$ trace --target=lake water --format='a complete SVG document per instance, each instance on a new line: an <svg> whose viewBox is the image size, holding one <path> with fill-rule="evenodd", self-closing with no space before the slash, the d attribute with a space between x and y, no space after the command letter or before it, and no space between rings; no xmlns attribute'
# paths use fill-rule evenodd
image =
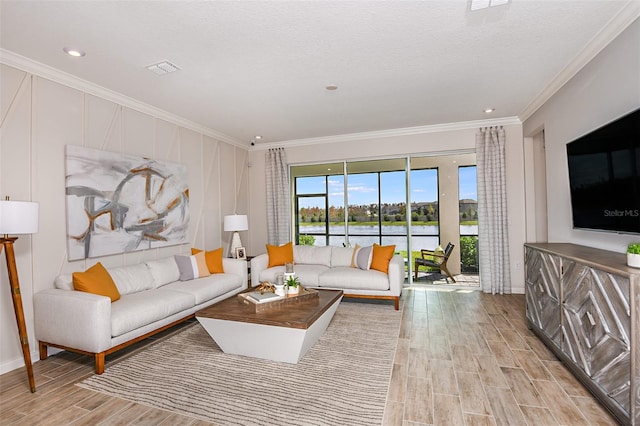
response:
<svg viewBox="0 0 640 426"><path fill-rule="evenodd" d="M440 228L436 225L421 225L419 226L412 226L412 235L411 240L412 250L416 251L424 248L433 250L439 243L438 233ZM359 244L363 246L381 242L378 239L378 226L370 225L353 225L349 227L351 245ZM382 225L382 245L387 245L396 244L396 250L407 250L406 226L402 226ZM300 226L300 234L303 235L307 233L324 233L325 227L318 225L313 225L309 226ZM478 231L477 225L461 225L460 230L461 234L466 235L477 235ZM330 236L330 240L328 245L339 246L345 242L344 236ZM321 246L327 245L324 236L314 236L316 240L314 245ZM330 233L344 233L344 226L330 226ZM431 234L434 236L419 236L419 234ZM445 240L441 244L446 244Z"/></svg>

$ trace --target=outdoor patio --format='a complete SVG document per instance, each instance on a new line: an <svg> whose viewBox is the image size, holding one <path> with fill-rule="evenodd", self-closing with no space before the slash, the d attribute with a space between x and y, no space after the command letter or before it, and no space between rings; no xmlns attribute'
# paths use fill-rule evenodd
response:
<svg viewBox="0 0 640 426"><path fill-rule="evenodd" d="M413 280L413 285L439 285L455 287L480 287L479 278L479 274L460 274L454 276L457 283L452 283L450 279L448 281L446 276L438 272L419 272L417 280Z"/></svg>

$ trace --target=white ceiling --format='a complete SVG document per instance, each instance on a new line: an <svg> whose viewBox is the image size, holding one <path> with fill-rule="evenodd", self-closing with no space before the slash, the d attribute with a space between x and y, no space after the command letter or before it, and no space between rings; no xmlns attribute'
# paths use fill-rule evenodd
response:
<svg viewBox="0 0 640 426"><path fill-rule="evenodd" d="M169 112L248 145L254 134L265 136L257 144L503 117L522 117L536 107L568 71L575 72L594 45L615 34L610 28L638 12L634 1L513 0L510 4L471 13L467 0L427 1L321 1L203 2L171 1L1 1L0 46L10 53L18 54ZM158 77L144 67L166 59L182 68L178 72ZM73 58L62 52L64 46L79 47L87 52L84 58ZM492 116L482 112L488 106L496 109ZM340 87L335 91L324 90L329 83Z"/></svg>

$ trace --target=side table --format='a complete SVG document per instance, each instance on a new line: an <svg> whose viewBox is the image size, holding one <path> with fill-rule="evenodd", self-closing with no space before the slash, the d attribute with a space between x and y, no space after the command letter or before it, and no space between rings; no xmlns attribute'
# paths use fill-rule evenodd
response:
<svg viewBox="0 0 640 426"><path fill-rule="evenodd" d="M246 256L248 273L248 288L251 288L251 259L252 259L256 256Z"/></svg>

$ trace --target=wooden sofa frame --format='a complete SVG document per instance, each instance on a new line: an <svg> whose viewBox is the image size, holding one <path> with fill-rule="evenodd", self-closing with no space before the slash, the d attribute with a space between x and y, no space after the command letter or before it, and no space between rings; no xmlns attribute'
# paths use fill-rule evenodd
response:
<svg viewBox="0 0 640 426"><path fill-rule="evenodd" d="M195 317L195 313L194 313L177 320L169 324L165 325L147 333L108 349L105 351L99 353L95 353L41 341L39 341L39 356L40 360L44 360L48 358L48 347L52 347L89 356L93 356L95 360L95 373L99 375L104 373L106 355L109 355L119 350L141 341L156 334L166 330Z"/></svg>

